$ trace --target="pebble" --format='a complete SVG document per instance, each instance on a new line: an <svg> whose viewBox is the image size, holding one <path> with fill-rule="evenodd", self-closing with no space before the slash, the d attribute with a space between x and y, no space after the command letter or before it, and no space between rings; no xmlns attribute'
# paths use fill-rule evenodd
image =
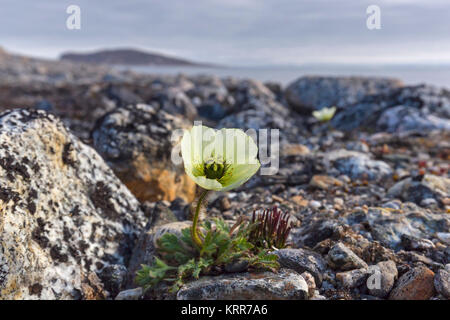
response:
<svg viewBox="0 0 450 320"><path fill-rule="evenodd" d="M304 271L301 275L306 282L308 286L309 294L310 297L313 297L315 292L316 286L314 277L308 272Z"/></svg>
<svg viewBox="0 0 450 320"><path fill-rule="evenodd" d="M339 242L331 248L328 254L328 262L331 267L335 269L345 271L360 268L368 268L368 265L351 250L344 245L343 243Z"/></svg>
<svg viewBox="0 0 450 320"><path fill-rule="evenodd" d="M310 202L309 200L309 206L313 209L318 209L322 206L321 202L315 200L311 200Z"/></svg>
<svg viewBox="0 0 450 320"><path fill-rule="evenodd" d="M116 300L137 300L142 296L143 292L142 288L140 287L138 287L138 288L126 290L119 292L115 299Z"/></svg>
<svg viewBox="0 0 450 320"><path fill-rule="evenodd" d="M341 186L344 184L339 180L335 178L330 176L320 175L314 175L311 179L309 183L310 186L313 187L324 190L328 190L332 188L332 187Z"/></svg>
<svg viewBox="0 0 450 320"><path fill-rule="evenodd" d="M438 232L437 231L436 235L438 238L440 240L448 245L450 245L450 233Z"/></svg>

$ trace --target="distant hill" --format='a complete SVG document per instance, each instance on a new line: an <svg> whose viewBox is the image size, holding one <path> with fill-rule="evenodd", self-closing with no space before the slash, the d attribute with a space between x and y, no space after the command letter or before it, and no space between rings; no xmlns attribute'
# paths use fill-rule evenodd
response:
<svg viewBox="0 0 450 320"><path fill-rule="evenodd" d="M172 66L206 66L206 64L192 62L184 59L172 57L156 53L145 52L132 49L116 49L114 50L102 50L91 53L80 53L70 52L62 54L60 58L62 60L66 60L74 62L91 63L99 64L120 65L149 65Z"/></svg>

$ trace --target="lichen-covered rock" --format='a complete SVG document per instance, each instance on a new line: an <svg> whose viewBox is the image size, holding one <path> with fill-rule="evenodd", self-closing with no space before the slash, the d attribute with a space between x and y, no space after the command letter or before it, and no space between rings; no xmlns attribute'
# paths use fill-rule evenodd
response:
<svg viewBox="0 0 450 320"><path fill-rule="evenodd" d="M441 129L448 130L450 114L450 93L447 89L443 89L427 85L418 85L416 86L407 86L398 88L385 92L366 96L358 102L336 114L331 122L334 127L340 130L349 131L360 128L361 129L371 128L377 131L400 132L410 131L413 132L428 132L435 129Z"/></svg>
<svg viewBox="0 0 450 320"><path fill-rule="evenodd" d="M338 243L332 247L328 253L328 263L332 268L345 271L355 269L362 268L366 268L368 267L367 263L360 258L352 251L343 244L342 243Z"/></svg>
<svg viewBox="0 0 450 320"><path fill-rule="evenodd" d="M434 279L434 273L429 269L423 266L419 266L412 269L407 272L400 277L391 293L389 297L390 300L428 300L433 296L435 291L433 279Z"/></svg>
<svg viewBox="0 0 450 320"><path fill-rule="evenodd" d="M383 261L374 266L369 267L369 271L371 276L367 282L372 282L368 284L370 294L377 297L382 298L386 297L391 291L398 276L396 265L393 261L387 260L389 261Z"/></svg>
<svg viewBox="0 0 450 320"><path fill-rule="evenodd" d="M397 183L388 190L387 195L391 197L420 204L426 199L434 199L442 203L443 199L450 197L450 179L446 177L438 176L430 174L426 174L423 176L418 176L414 178L409 177Z"/></svg>
<svg viewBox="0 0 450 320"><path fill-rule="evenodd" d="M369 155L364 153L342 149L338 149L327 153L324 157L324 161L327 168L333 169L338 171L338 173L342 174L354 179L360 179L377 180L393 174L392 170L388 164L382 161L371 159Z"/></svg>
<svg viewBox="0 0 450 320"><path fill-rule="evenodd" d="M436 274L434 280L435 290L436 288L437 292L441 294L448 299L450 299L450 265L448 264L445 269L439 269Z"/></svg>
<svg viewBox="0 0 450 320"><path fill-rule="evenodd" d="M96 274L111 264L127 265L135 240L144 226L144 216L136 199L114 174L94 150L80 142L75 136L68 132L60 121L42 111L21 110L4 112L0 118L0 299L85 299L104 298L107 294L103 289L103 285Z"/></svg>
<svg viewBox="0 0 450 320"><path fill-rule="evenodd" d="M295 272L281 269L278 273L265 272L263 273L242 273L212 277L203 277L199 280L188 283L181 288L177 294L177 300L303 300L308 299L308 285L300 274Z"/></svg>
<svg viewBox="0 0 450 320"><path fill-rule="evenodd" d="M302 273L306 271L313 275L316 283L320 286L322 282L323 274L326 270L327 264L324 258L319 254L310 250L302 249L281 249L274 252L278 257L278 261L282 267L294 270L298 272L298 273Z"/></svg>
<svg viewBox="0 0 450 320"><path fill-rule="evenodd" d="M348 271L336 273L336 278L344 288L349 289L355 288L360 286L364 284L367 279L369 275L369 269L367 268L362 268L358 269L355 269Z"/></svg>
<svg viewBox="0 0 450 320"><path fill-rule="evenodd" d="M320 109L327 107L336 106L340 108L345 108L359 101L367 95L388 92L392 89L401 86L401 81L394 79L355 77L333 77L311 76L305 76L297 80L288 86L285 92L287 102L295 110L302 113L309 113L314 110Z"/></svg>
<svg viewBox="0 0 450 320"><path fill-rule="evenodd" d="M383 131L392 133L395 132L415 131L424 132L434 130L450 130L450 120L441 118L436 116L408 106L401 105L388 109L382 113L377 122L378 131Z"/></svg>
<svg viewBox="0 0 450 320"><path fill-rule="evenodd" d="M402 244L402 235L409 235L421 238L431 238L437 232L441 232L448 231L450 227L450 218L448 214L442 213L431 213L412 204L411 208L406 207L400 212L393 212L389 210L381 208L369 208L367 215L367 220L371 230L371 234L374 239L379 241L385 246L396 250L403 249Z"/></svg>
<svg viewBox="0 0 450 320"><path fill-rule="evenodd" d="M137 300L141 298L143 294L143 292L142 288L138 287L139 288L130 289L119 292L115 298L115 300Z"/></svg>
<svg viewBox="0 0 450 320"><path fill-rule="evenodd" d="M116 109L99 120L92 134L94 146L112 168L118 176L140 201L173 200L178 196L190 202L195 198L195 184L185 173L182 164L175 165L171 160L171 155L173 148L178 141L171 141L172 135L176 129L189 128L189 123L181 118L169 114L150 105L138 104Z"/></svg>

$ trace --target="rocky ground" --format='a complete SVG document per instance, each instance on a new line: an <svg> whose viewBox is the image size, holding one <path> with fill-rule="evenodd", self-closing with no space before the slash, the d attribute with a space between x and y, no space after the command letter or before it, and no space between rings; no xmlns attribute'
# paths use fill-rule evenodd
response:
<svg viewBox="0 0 450 320"><path fill-rule="evenodd" d="M104 68L26 59L0 52L0 207L0 299L170 299L450 299L450 91L425 85L405 86L398 80L373 78L302 77L285 88L275 83L264 84L250 79L222 79L212 76L154 76L119 72ZM277 206L290 213L295 226L291 232L289 248L276 251L283 269L276 273L232 273L188 283L176 294L168 294L163 287L144 293L132 283L136 269L153 258L155 237L165 231L176 232L189 225L191 203L196 197L196 187L185 175L182 167L172 164L170 156L174 143L170 138L175 129L189 127L195 119L210 126L280 130L279 169L274 175L257 175L241 188L227 193L212 193L208 199L207 215L232 221L243 215L249 216L256 210ZM322 124L310 116L312 110L331 105L339 107L331 123Z"/></svg>

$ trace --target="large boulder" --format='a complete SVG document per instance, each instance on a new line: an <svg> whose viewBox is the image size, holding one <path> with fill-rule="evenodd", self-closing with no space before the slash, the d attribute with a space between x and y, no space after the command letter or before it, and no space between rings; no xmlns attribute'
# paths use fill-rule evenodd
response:
<svg viewBox="0 0 450 320"><path fill-rule="evenodd" d="M172 135L176 129L186 128L190 126L189 122L146 104L139 104L116 109L99 120L92 134L94 146L112 168L118 176L136 196L140 201L173 200L178 196L190 202L195 198L195 184L185 173L182 165L175 165L171 160L172 150L177 141L171 141Z"/></svg>
<svg viewBox="0 0 450 320"><path fill-rule="evenodd" d="M334 127L340 130L349 131L361 128L379 131L398 132L410 131L419 132L434 130L449 130L450 106L450 92L446 89L442 89L432 86L422 85L397 88L388 92L383 92L367 96L335 115L331 122Z"/></svg>
<svg viewBox="0 0 450 320"><path fill-rule="evenodd" d="M306 76L298 79L289 85L286 89L285 94L288 104L295 110L301 113L310 113L314 110L317 110L326 107L336 106L340 108L345 108L359 101L367 95L388 92L392 89L402 85L400 81L395 79L359 77L333 77L311 76Z"/></svg>
<svg viewBox="0 0 450 320"><path fill-rule="evenodd" d="M104 298L108 295L97 275L110 264L127 265L135 242L144 225L144 216L139 203L108 167L100 156L90 147L83 144L54 117L42 111L30 111L22 109L3 113L0 118L0 299L82 299Z"/></svg>
<svg viewBox="0 0 450 320"><path fill-rule="evenodd" d="M397 132L414 131L425 132L433 130L445 130L450 131L450 119L441 118L437 116L418 109L413 107L400 105L386 110L381 115L376 124L378 131L383 131L391 133Z"/></svg>

